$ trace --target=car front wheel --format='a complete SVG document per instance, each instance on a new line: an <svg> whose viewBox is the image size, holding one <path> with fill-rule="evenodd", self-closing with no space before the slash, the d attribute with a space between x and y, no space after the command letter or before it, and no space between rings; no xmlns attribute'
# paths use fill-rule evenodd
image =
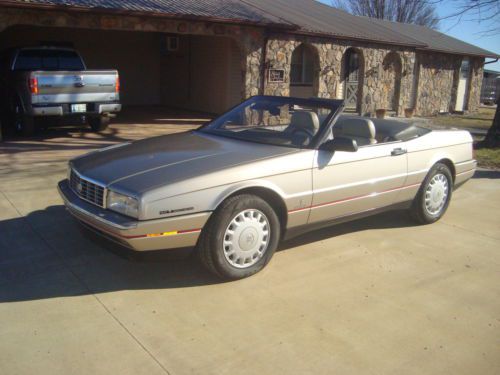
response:
<svg viewBox="0 0 500 375"><path fill-rule="evenodd" d="M449 167L442 163L436 163L431 169L423 182L410 210L411 216L418 222L422 224L432 223L438 220L443 216L447 209L452 195L453 185L453 178Z"/></svg>
<svg viewBox="0 0 500 375"><path fill-rule="evenodd" d="M280 234L280 225L279 220L274 210L266 201L254 195L242 194L228 199L215 211L203 231L198 246L198 251L201 261L209 271L226 280L233 280L248 277L260 271L271 259L279 242Z"/></svg>

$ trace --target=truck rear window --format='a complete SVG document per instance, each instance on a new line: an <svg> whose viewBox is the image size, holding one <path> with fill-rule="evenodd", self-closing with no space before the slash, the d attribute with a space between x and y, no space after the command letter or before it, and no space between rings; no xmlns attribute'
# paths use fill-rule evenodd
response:
<svg viewBox="0 0 500 375"><path fill-rule="evenodd" d="M37 70L52 71L61 70L78 71L86 69L79 55L75 51L57 50L21 50L19 53L15 62L14 70L19 71L32 71Z"/></svg>

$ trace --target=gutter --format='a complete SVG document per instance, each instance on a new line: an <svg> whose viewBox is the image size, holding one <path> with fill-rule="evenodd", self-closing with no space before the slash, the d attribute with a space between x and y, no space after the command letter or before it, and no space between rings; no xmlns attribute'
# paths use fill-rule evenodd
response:
<svg viewBox="0 0 500 375"><path fill-rule="evenodd" d="M496 59L488 62L486 62L482 65L485 65L495 63L499 61L499 57L496 57Z"/></svg>
<svg viewBox="0 0 500 375"><path fill-rule="evenodd" d="M424 48L417 48L417 50L427 52L435 52L454 55L465 56L479 57L488 58L493 58L498 60L499 59L499 55L495 55L491 54L492 55L481 54L468 52L462 51L464 52L452 51L435 49L429 48Z"/></svg>

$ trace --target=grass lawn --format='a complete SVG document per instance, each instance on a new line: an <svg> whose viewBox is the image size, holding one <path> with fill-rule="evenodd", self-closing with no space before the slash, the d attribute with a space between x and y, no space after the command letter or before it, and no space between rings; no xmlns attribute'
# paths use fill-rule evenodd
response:
<svg viewBox="0 0 500 375"><path fill-rule="evenodd" d="M476 157L479 167L500 169L500 148L481 148L476 150Z"/></svg>
<svg viewBox="0 0 500 375"><path fill-rule="evenodd" d="M430 119L431 123L435 125L445 127L470 128L489 129L492 123L493 118L496 110L494 107L490 108L481 107L478 112L469 114L461 115L456 114L444 115L439 115Z"/></svg>
<svg viewBox="0 0 500 375"><path fill-rule="evenodd" d="M464 128L488 130L491 126L496 109L495 107L481 107L478 112L462 115L457 114L439 115L428 119L430 122L432 128ZM497 148L478 148L476 151L476 157L479 167L500 169L500 148L496 147ZM473 134L475 141L478 142L482 140L484 136Z"/></svg>

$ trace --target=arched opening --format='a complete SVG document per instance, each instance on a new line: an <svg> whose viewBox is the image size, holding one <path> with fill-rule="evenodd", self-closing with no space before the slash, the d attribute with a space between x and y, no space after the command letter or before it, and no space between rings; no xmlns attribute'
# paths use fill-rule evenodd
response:
<svg viewBox="0 0 500 375"><path fill-rule="evenodd" d="M363 87L364 61L362 52L354 48L348 48L343 55L342 66L342 71L341 90L340 97L344 98L347 109L358 112L361 110L362 92Z"/></svg>
<svg viewBox="0 0 500 375"><path fill-rule="evenodd" d="M314 47L306 44L302 44L293 51L291 60L290 83L290 96L306 98L318 96L319 58L318 54Z"/></svg>
<svg viewBox="0 0 500 375"><path fill-rule="evenodd" d="M381 80L382 98L382 103L375 103L379 108L397 112L399 108L400 89L401 83L402 65L400 56L395 52L390 52L385 57L382 64Z"/></svg>

